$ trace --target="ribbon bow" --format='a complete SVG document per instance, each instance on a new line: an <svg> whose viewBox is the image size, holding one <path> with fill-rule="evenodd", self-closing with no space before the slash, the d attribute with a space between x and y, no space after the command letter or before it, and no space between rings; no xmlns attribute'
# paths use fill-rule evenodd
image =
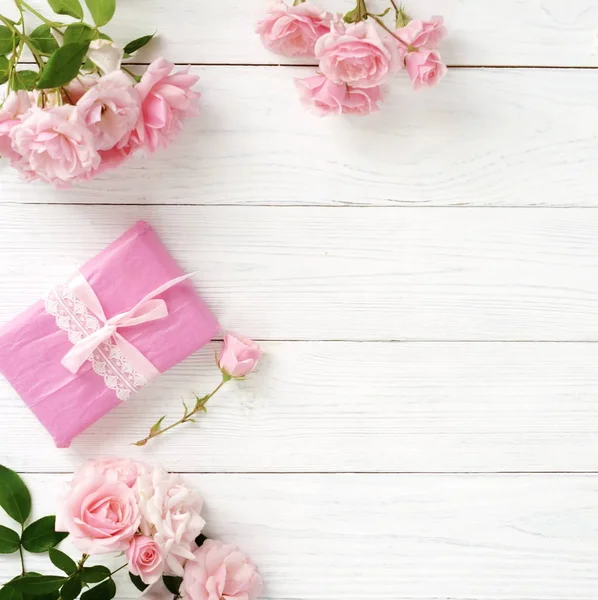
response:
<svg viewBox="0 0 598 600"><path fill-rule="evenodd" d="M132 327L164 318L169 314L165 301L155 297L191 277L193 273L185 275L169 281L148 294L130 310L107 319L100 302L87 280L81 273L77 273L69 283L69 287L83 303L98 319L103 324L101 328L74 344L61 361L63 366L68 369L71 373L76 374L82 366L98 347L113 337L126 358L149 380L160 374L149 360L122 336L118 329Z"/></svg>

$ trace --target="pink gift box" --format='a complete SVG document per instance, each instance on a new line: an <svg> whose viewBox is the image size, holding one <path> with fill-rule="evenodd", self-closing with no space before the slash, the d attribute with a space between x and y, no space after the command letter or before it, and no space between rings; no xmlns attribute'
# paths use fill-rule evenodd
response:
<svg viewBox="0 0 598 600"><path fill-rule="evenodd" d="M79 301L78 292L64 291L69 286L57 286L46 300L40 300L0 330L0 371L53 437L57 447L68 447L75 436L87 428L158 374L166 371L208 343L220 329L219 324L188 279L176 281L185 274L168 252L150 225L140 222L81 268L79 278L90 287L101 307L95 312ZM89 346L91 332L101 328L105 339L91 354L84 346ZM142 308L131 313L132 307L169 282L172 286L148 301ZM80 364L69 369L63 365L66 355L77 352ZM124 325L107 330L111 319ZM138 318L144 312L154 316ZM95 314L103 309L104 316ZM156 318L142 323L144 318Z"/></svg>

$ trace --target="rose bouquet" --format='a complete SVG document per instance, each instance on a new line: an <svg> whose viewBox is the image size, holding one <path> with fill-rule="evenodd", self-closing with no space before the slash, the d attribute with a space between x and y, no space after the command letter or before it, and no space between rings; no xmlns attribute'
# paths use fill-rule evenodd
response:
<svg viewBox="0 0 598 600"><path fill-rule="evenodd" d="M319 62L318 74L295 81L303 103L319 115L357 114L366 115L379 109L379 102L383 99L384 85L390 77L406 69L415 89L433 86L445 76L447 70L437 49L446 33L442 17L434 17L427 21L411 19L395 0L390 0L391 6L381 13L372 13L366 0L357 0L356 6L345 14L335 15L306 0L295 0L292 6L281 0L277 0L264 19L257 24L256 30L266 48L276 53L291 57L316 58ZM390 12L394 18L391 25L386 18Z"/></svg>
<svg viewBox="0 0 598 600"><path fill-rule="evenodd" d="M26 600L36 597L52 600L111 600L118 593L114 575L122 569L128 569L131 581L148 598L167 600L208 600L214 598L233 600L256 600L262 591L262 581L253 562L235 547L201 535L205 522L201 516L202 501L198 494L187 486L181 477L136 461L118 459L91 461L85 464L74 474L56 516L46 517L24 528L31 509L31 497L24 483L16 473L0 465L0 506L23 527L22 535L7 527L0 527L0 553L20 552L22 573L0 588L1 599ZM23 550L40 553L47 552L52 563L60 573L49 575L27 572ZM123 553L127 562L114 571L102 565L88 566L90 556ZM55 547L67 537L83 554L77 562Z"/></svg>
<svg viewBox="0 0 598 600"><path fill-rule="evenodd" d="M48 0L49 5L59 15L77 19L69 24L46 17L23 0L14 0L20 16L16 21L0 14L0 84L6 84L6 98L0 105L0 153L28 180L43 180L60 187L91 178L122 163L138 151L152 153L158 148L167 146L181 129L183 120L196 113L199 94L191 89L199 78L185 69L176 71L173 64L162 58L155 60L141 76L130 71L121 63L150 42L154 35L143 36L120 48L100 29L113 18L116 0L85 0L93 23L84 23L84 10L79 0ZM35 60L35 68L20 68L19 61L27 48ZM28 17L36 18L41 24L29 32Z"/></svg>

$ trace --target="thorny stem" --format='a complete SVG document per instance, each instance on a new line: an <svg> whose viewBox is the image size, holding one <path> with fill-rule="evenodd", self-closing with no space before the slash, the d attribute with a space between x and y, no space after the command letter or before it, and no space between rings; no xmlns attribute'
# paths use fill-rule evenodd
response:
<svg viewBox="0 0 598 600"><path fill-rule="evenodd" d="M148 441L173 429L178 426L193 420L193 417L200 412L205 411L205 404L232 378L228 375L223 373L223 378L216 388L206 396L202 398L197 398L196 406L189 412L185 409L185 415L180 419L174 423L164 428L154 432L152 432L145 438L133 444L137 446L142 446L146 445Z"/></svg>
<svg viewBox="0 0 598 600"><path fill-rule="evenodd" d="M8 29L9 29L21 39L29 48L34 56L36 61L40 67L43 67L43 62L41 56L30 39L25 33L25 27L23 18L23 32L18 31L11 21L0 15L0 21L2 21Z"/></svg>
<svg viewBox="0 0 598 600"><path fill-rule="evenodd" d="M23 0L14 0L16 5L18 6L20 10L25 9L35 16L43 22L51 27L56 28L63 25L62 23L54 22L49 20Z"/></svg>
<svg viewBox="0 0 598 600"><path fill-rule="evenodd" d="M402 44L406 47L410 46L403 40L385 24L383 20L377 16L373 14L368 12L367 16L371 18L381 27Z"/></svg>

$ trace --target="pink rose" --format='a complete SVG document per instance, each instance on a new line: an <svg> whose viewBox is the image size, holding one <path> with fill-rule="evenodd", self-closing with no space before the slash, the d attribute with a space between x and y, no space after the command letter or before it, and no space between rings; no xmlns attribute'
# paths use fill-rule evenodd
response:
<svg viewBox="0 0 598 600"><path fill-rule="evenodd" d="M21 117L29 111L31 107L31 100L29 94L25 91L10 92L0 109L0 155L10 159L12 161L21 158L19 154L13 150L11 140L9 135L14 126L20 122Z"/></svg>
<svg viewBox="0 0 598 600"><path fill-rule="evenodd" d="M164 569L164 562L162 558L159 546L150 537L139 535L134 537L129 547L126 552L126 556L129 563L129 571L134 575L139 576L145 584L150 585L158 581L162 576Z"/></svg>
<svg viewBox="0 0 598 600"><path fill-rule="evenodd" d="M159 58L149 65L136 87L141 103L141 113L136 126L131 135L128 144L131 148L141 147L149 152L153 152L159 147L166 147L179 132L182 128L182 119L197 114L197 104L200 94L191 90L192 86L196 84L199 78L195 75L189 74L188 69L172 73L174 65L163 58Z"/></svg>
<svg viewBox="0 0 598 600"><path fill-rule="evenodd" d="M372 23L360 22L341 29L334 29L329 33L320 38L316 45L316 57L320 59L320 70L329 79L335 83L346 83L353 87L366 88L377 87L391 74L401 69L401 59L398 45L395 40L386 35L382 37L378 29Z"/></svg>
<svg viewBox="0 0 598 600"><path fill-rule="evenodd" d="M295 6L289 6L282 1L274 3L265 19L257 24L256 31L261 37L264 46L270 50L279 54L294 57L314 57L315 45L318 39L330 31L331 14L307 2L302 3Z"/></svg>
<svg viewBox="0 0 598 600"><path fill-rule="evenodd" d="M302 102L320 116L346 114L366 115L379 110L378 103L382 98L380 86L371 88L353 88L344 84L336 84L322 75L315 76L296 80L296 85L299 91Z"/></svg>
<svg viewBox="0 0 598 600"><path fill-rule="evenodd" d="M422 87L430 87L436 85L447 74L447 68L443 63L439 54L434 50L422 49L417 51L409 52L405 59L407 72L414 84L416 90Z"/></svg>
<svg viewBox="0 0 598 600"><path fill-rule="evenodd" d="M194 552L195 560L187 562L181 587L181 596L187 600L218 600L222 598L229 600L256 600L261 593L263 585L262 580L253 562L244 554L233 546L214 540L207 540Z"/></svg>
<svg viewBox="0 0 598 600"><path fill-rule="evenodd" d="M412 20L405 26L396 31L397 36L411 48L418 48L436 49L439 44L446 35L446 29L443 24L444 20L439 16L434 16L429 21L417 20Z"/></svg>
<svg viewBox="0 0 598 600"><path fill-rule="evenodd" d="M223 344L218 356L218 364L221 370L232 378L240 378L244 377L254 370L262 355L260 348L255 342L249 339L241 337L231 333L225 333Z"/></svg>
<svg viewBox="0 0 598 600"><path fill-rule="evenodd" d="M142 463L133 460L105 458L97 460L88 460L76 471L73 477L73 482L77 483L84 480L93 478L100 477L113 481L119 481L131 488L134 486L139 476L147 467Z"/></svg>
<svg viewBox="0 0 598 600"><path fill-rule="evenodd" d="M88 74L86 75L80 75L70 82L67 86L63 88L66 98L70 104L76 104L84 94L96 85L100 81L100 76L96 74Z"/></svg>
<svg viewBox="0 0 598 600"><path fill-rule="evenodd" d="M100 151L109 150L118 145L123 139L128 137L138 121L140 112L140 102L139 97L133 86L133 80L122 71L114 71L102 77L97 84L90 89L81 97L76 106L78 114L87 125L94 137L96 149Z"/></svg>
<svg viewBox="0 0 598 600"><path fill-rule="evenodd" d="M140 525L141 517L135 492L124 483L120 482L114 476L106 477L94 477L73 481L70 490L58 509L56 517L56 530L68 532L71 540L77 549L87 554L100 554L127 550Z"/></svg>
<svg viewBox="0 0 598 600"><path fill-rule="evenodd" d="M63 186L73 180L84 177L99 165L101 159L94 146L93 136L84 123L78 118L74 107L69 105L46 109L35 107L10 131L11 147L22 157L13 164L31 179L39 178L59 186Z"/></svg>
<svg viewBox="0 0 598 600"><path fill-rule="evenodd" d="M184 563L193 557L192 550L196 548L195 540L206 523L200 515L202 507L202 499L196 492L188 488L180 475L170 474L159 468L150 468L138 478L135 488L139 501L139 506L142 517L140 527L141 533L152 538L159 546L167 574L182 576Z"/></svg>

